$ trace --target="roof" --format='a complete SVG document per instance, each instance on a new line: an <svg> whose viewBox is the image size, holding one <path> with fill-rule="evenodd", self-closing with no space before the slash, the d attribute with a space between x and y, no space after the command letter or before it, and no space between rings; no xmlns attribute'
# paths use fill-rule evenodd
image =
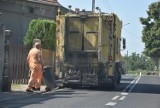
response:
<svg viewBox="0 0 160 108"><path fill-rule="evenodd" d="M62 5L58 2L56 1L58 0L28 0L26 1L32 2L36 2L37 3L51 5L60 6Z"/></svg>

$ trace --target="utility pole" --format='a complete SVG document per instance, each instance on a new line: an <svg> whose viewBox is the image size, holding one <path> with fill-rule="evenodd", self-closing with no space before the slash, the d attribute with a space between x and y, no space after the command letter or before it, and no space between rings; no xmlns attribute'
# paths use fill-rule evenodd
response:
<svg viewBox="0 0 160 108"><path fill-rule="evenodd" d="M92 0L92 12L95 12L95 0Z"/></svg>
<svg viewBox="0 0 160 108"><path fill-rule="evenodd" d="M127 52L127 61L126 72L128 75L128 49Z"/></svg>

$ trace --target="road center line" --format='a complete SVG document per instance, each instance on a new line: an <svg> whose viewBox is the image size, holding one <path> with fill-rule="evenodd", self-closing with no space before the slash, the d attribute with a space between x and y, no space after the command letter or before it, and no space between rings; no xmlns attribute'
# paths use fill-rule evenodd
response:
<svg viewBox="0 0 160 108"><path fill-rule="evenodd" d="M112 100L116 100L121 96L116 95L118 96L113 97Z"/></svg>
<svg viewBox="0 0 160 108"><path fill-rule="evenodd" d="M104 105L108 106L114 106L118 103L116 102L108 102L108 103Z"/></svg>
<svg viewBox="0 0 160 108"><path fill-rule="evenodd" d="M129 94L127 93L121 93L121 95L125 95L125 96Z"/></svg>
<svg viewBox="0 0 160 108"><path fill-rule="evenodd" d="M140 76L135 78L127 87L124 89L123 92L121 93L122 97L121 98L119 98L120 96L118 95L112 98L112 101L114 101L117 100L119 98L119 100L124 100L128 94L128 93L125 93L127 91L127 89L129 89L128 92L131 92L133 88L135 87L135 85L137 84L141 77L141 75ZM117 104L117 102L109 102L105 104L107 106L112 106L112 107L115 106ZM130 89L129 88L130 88Z"/></svg>
<svg viewBox="0 0 160 108"><path fill-rule="evenodd" d="M137 80L137 76L127 87L122 91L125 92L126 92L129 87Z"/></svg>
<svg viewBox="0 0 160 108"><path fill-rule="evenodd" d="M123 96L118 100L124 100L126 97L127 96Z"/></svg>
<svg viewBox="0 0 160 108"><path fill-rule="evenodd" d="M128 92L131 92L140 79L142 77L139 77L136 81L133 86L132 85Z"/></svg>

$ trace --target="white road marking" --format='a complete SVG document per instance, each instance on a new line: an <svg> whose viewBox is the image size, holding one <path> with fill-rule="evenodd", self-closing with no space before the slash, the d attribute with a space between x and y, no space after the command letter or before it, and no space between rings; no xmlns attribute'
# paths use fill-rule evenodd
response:
<svg viewBox="0 0 160 108"><path fill-rule="evenodd" d="M121 95L125 95L125 96L129 94L127 93L121 93Z"/></svg>
<svg viewBox="0 0 160 108"><path fill-rule="evenodd" d="M108 106L114 106L118 103L116 102L110 102L104 105Z"/></svg>
<svg viewBox="0 0 160 108"><path fill-rule="evenodd" d="M123 96L118 100L124 100L126 97L127 96Z"/></svg>
<svg viewBox="0 0 160 108"><path fill-rule="evenodd" d="M135 78L129 85L127 85L127 87L122 92L121 95L122 95L122 97L119 96L118 95L112 98L112 101L116 101L119 98L119 100L124 100L130 91L130 93L138 82L140 80L141 77L142 76L141 71L139 76L140 76ZM111 106L111 107L115 106L117 104L117 102L109 102L105 104L106 106ZM128 90L128 93L124 93L127 92L127 90ZM129 89L129 90L128 89ZM120 98L119 97L120 97Z"/></svg>
<svg viewBox="0 0 160 108"><path fill-rule="evenodd" d="M135 84L137 84L141 77L139 77L136 82Z"/></svg>
<svg viewBox="0 0 160 108"><path fill-rule="evenodd" d="M125 92L126 92L129 87L137 80L137 76L127 87L122 91Z"/></svg>
<svg viewBox="0 0 160 108"><path fill-rule="evenodd" d="M140 79L142 77L139 77L134 84L135 85L132 85L128 92L131 92Z"/></svg>
<svg viewBox="0 0 160 108"><path fill-rule="evenodd" d="M57 91L61 91L65 89L57 89Z"/></svg>
<svg viewBox="0 0 160 108"><path fill-rule="evenodd" d="M113 96L112 100L116 100L120 97L118 95L114 97Z"/></svg>

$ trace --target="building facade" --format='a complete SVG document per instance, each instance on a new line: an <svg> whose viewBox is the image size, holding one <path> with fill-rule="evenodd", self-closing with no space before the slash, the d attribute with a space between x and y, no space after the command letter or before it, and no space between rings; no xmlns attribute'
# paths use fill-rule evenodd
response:
<svg viewBox="0 0 160 108"><path fill-rule="evenodd" d="M57 11L58 7L60 7L62 12L65 13L69 12L68 11L68 9L62 6L57 2L53 0L0 0L0 13L2 13L2 15L0 15L0 23L4 24L6 29L8 29L12 31L11 43L18 44L23 44L23 38L25 35L28 29L30 21L33 19L38 19L36 18L44 19L42 18L53 20L55 21L56 19Z"/></svg>

